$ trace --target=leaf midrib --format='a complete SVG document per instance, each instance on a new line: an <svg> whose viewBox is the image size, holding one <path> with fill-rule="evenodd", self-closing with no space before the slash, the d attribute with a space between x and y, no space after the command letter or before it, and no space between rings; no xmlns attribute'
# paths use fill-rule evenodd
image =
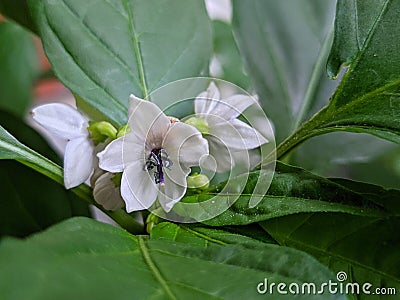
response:
<svg viewBox="0 0 400 300"><path fill-rule="evenodd" d="M135 54L136 58L136 61L138 65L139 77L141 83L141 87L143 95L143 99L147 99L147 101L149 96L148 92L148 88L145 74L143 61L143 57L140 46L140 43L137 36L135 28L133 15L131 10L129 8L129 4L126 0L122 0L124 9L126 10L128 16L129 28L131 32L131 36L134 47Z"/></svg>
<svg viewBox="0 0 400 300"><path fill-rule="evenodd" d="M168 297L173 300L177 300L177 298L172 292L163 276L152 259L150 255L149 249L147 247L144 240L144 237L140 236L137 237L138 242L138 246L140 250L145 263L147 264L157 281L158 281Z"/></svg>

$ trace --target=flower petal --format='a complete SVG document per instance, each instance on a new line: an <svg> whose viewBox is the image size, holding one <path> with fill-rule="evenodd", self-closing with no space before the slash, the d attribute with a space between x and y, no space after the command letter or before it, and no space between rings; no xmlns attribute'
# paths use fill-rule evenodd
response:
<svg viewBox="0 0 400 300"><path fill-rule="evenodd" d="M99 161L99 167L104 170L114 173L122 172L126 166L133 162L138 161L142 162L144 165L145 154L145 150L144 141L134 133L130 133L113 141L101 152L97 154Z"/></svg>
<svg viewBox="0 0 400 300"><path fill-rule="evenodd" d="M259 132L247 124L237 119L235 119L228 121L222 119L215 116L209 116L208 120L210 129L209 132L210 135L215 137L220 140L223 144L231 150L235 151L245 149L253 149L269 141L262 136Z"/></svg>
<svg viewBox="0 0 400 300"><path fill-rule="evenodd" d="M74 108L68 105L61 103L51 103L38 106L32 110L32 115L34 120L50 132L58 136L69 140L75 138L82 136L88 136L87 126L88 128L88 122L87 118Z"/></svg>
<svg viewBox="0 0 400 300"><path fill-rule="evenodd" d="M215 159L216 163L216 172L221 173L229 171L233 168L234 165L233 152L228 149L220 140L212 136L208 136L207 139L209 143L209 147L210 155ZM203 167L210 170L214 170L215 166L212 164L204 164Z"/></svg>
<svg viewBox="0 0 400 300"><path fill-rule="evenodd" d="M143 170L143 166L139 160L130 164L124 171L122 176L121 185L121 194L126 204L126 211L129 213L133 211L148 209L155 201L157 197L158 190L156 185L152 177L151 178L151 173Z"/></svg>
<svg viewBox="0 0 400 300"><path fill-rule="evenodd" d="M192 126L180 122L178 123L171 124L170 128L166 134L162 146L168 153L173 161L178 161L178 163L187 167L192 166L199 165L199 160L204 154L208 154L208 146L207 142L197 130Z"/></svg>
<svg viewBox="0 0 400 300"><path fill-rule="evenodd" d="M165 169L164 176L165 181L165 185L159 187L158 198L159 202L165 211L168 212L172 209L175 204L180 201L185 194L187 188L186 177L190 173L190 169L185 167L181 168L177 163L171 167L171 170Z"/></svg>
<svg viewBox="0 0 400 300"><path fill-rule="evenodd" d="M195 99L194 103L195 109L195 113L198 114L208 114L212 113L220 98L220 94L219 91L214 82L211 82L208 88L205 92L200 93Z"/></svg>
<svg viewBox="0 0 400 300"><path fill-rule="evenodd" d="M91 174L93 170L94 148L91 141L86 137L80 137L82 138L77 138L70 141L67 144L64 157L64 184L67 189L75 187L79 185L87 180Z"/></svg>
<svg viewBox="0 0 400 300"><path fill-rule="evenodd" d="M94 186L93 193L94 198L96 202L102 205L105 209L110 210L116 210L124 206L124 202L121 196L119 187L116 187L112 179L114 177L113 173L106 172L97 179Z"/></svg>
<svg viewBox="0 0 400 300"><path fill-rule="evenodd" d="M237 117L245 110L250 106L258 102L252 97L248 95L242 94L237 94L232 96L225 99L221 99L215 107L211 114L217 115L227 120L233 119Z"/></svg>
<svg viewBox="0 0 400 300"><path fill-rule="evenodd" d="M150 151L155 148L159 148L161 145L164 136L168 129L170 125L170 121L167 116L163 113L157 105L148 101L139 98L134 96L135 95L130 95L129 118L129 123L131 131L135 132L139 136L145 138L148 149Z"/></svg>

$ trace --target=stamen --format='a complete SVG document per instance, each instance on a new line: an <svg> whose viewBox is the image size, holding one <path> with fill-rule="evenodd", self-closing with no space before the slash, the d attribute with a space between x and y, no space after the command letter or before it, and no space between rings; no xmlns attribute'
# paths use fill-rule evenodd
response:
<svg viewBox="0 0 400 300"><path fill-rule="evenodd" d="M154 179L156 184L160 184L161 188L165 186L163 167L170 169L173 164L173 162L167 157L169 156L168 152L161 148L162 149L153 149L150 154L145 163L143 169L145 171L150 171L156 168L155 172L154 173Z"/></svg>

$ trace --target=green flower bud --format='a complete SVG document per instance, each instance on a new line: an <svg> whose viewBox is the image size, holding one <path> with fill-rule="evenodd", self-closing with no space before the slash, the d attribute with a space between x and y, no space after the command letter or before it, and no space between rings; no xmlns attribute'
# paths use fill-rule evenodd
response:
<svg viewBox="0 0 400 300"><path fill-rule="evenodd" d="M187 177L187 185L189 189L197 189L204 190L208 188L209 186L209 180L207 176L203 174L198 174L196 173L192 175Z"/></svg>
<svg viewBox="0 0 400 300"><path fill-rule="evenodd" d="M130 129L129 124L128 124L121 126L118 130L116 137L118 138L123 136L129 133L130 133Z"/></svg>
<svg viewBox="0 0 400 300"><path fill-rule="evenodd" d="M116 129L113 125L108 122L104 121L98 122L89 121L89 125L88 129L90 137L93 140L96 145L107 140L108 138L115 139L117 135L117 131Z"/></svg>
<svg viewBox="0 0 400 300"><path fill-rule="evenodd" d="M206 120L202 118L192 117L185 121L186 125L187 124L195 127L198 131L204 135L207 135L209 132L209 127Z"/></svg>

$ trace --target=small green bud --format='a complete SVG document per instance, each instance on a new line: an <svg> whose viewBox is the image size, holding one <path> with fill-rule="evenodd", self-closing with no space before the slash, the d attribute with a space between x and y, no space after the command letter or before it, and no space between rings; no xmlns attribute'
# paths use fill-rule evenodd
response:
<svg viewBox="0 0 400 300"><path fill-rule="evenodd" d="M209 180L207 176L203 174L199 174L195 173L194 174L187 177L187 185L189 189L197 189L204 190L208 188L209 186Z"/></svg>
<svg viewBox="0 0 400 300"><path fill-rule="evenodd" d="M130 129L129 124L124 124L126 125L121 126L118 130L116 137L118 138L123 136L129 133L130 133Z"/></svg>
<svg viewBox="0 0 400 300"><path fill-rule="evenodd" d="M113 125L108 122L104 121L98 122L89 121L89 125L88 129L90 137L93 140L96 145L107 140L108 138L115 139L117 135L117 131L116 129Z"/></svg>
<svg viewBox="0 0 400 300"><path fill-rule="evenodd" d="M195 127L198 131L204 135L207 135L209 132L209 127L206 120L203 118L192 117L185 121L186 125L187 124Z"/></svg>

